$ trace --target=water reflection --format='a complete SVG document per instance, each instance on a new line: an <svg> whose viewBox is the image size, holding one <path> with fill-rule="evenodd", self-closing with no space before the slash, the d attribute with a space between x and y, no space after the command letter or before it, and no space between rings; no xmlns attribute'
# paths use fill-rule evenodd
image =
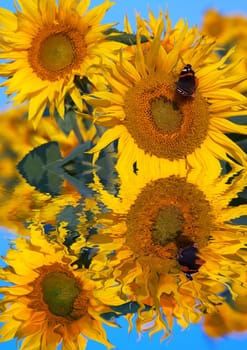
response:
<svg viewBox="0 0 247 350"><path fill-rule="evenodd" d="M189 171L186 176L150 177L141 178L134 172L126 177L125 174L115 174L110 182L109 178L104 178L104 172L92 169L89 183L80 184L79 188L62 176L60 193L44 191L43 181L46 181L47 189L53 184L48 177L41 176L41 181L34 184L26 175L29 169L26 165L25 181L15 169L16 157L9 157L9 174L16 181L1 180L2 188L1 209L2 215L0 224L18 234L4 260L7 266L1 270L1 280L10 283L11 287L2 287L3 298L1 302L2 313L0 320L6 324L1 328L2 342L16 336L23 341L24 347L33 342L37 344L48 341L53 347L61 341L77 348L84 347L88 338L110 346L103 325L119 328L119 320L124 317L129 322L129 330L136 329L141 340L143 334L160 334L160 340L172 336L175 319L182 329L204 320L204 330L211 336L216 337L235 331L246 331L243 320L246 314L246 246L247 242L245 216L247 207L244 193L247 174L245 170L231 171L216 179L196 171ZM81 193L82 186L89 189Z"/></svg>

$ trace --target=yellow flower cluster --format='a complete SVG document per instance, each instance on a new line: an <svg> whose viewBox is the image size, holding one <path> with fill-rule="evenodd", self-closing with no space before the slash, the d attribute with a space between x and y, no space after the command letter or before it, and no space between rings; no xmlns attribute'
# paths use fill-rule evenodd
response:
<svg viewBox="0 0 247 350"><path fill-rule="evenodd" d="M97 341L109 348L114 347L108 339L106 326L119 327L117 318L124 317L129 321L129 332L134 326L140 337L145 331L150 335L162 331L161 341L171 335L175 320L182 328L203 321L205 331L214 338L230 332L247 330L243 320L246 316L247 278L246 249L247 241L245 188L247 177L246 137L247 133L247 84L246 54L247 20L243 17L225 17L212 9L206 13L202 28L191 27L182 18L173 26L167 12L161 11L156 17L150 9L148 20L136 14L136 34L125 17L123 32L103 22L104 14L114 5L109 0L102 0L102 4L92 8L89 0L16 0L15 13L0 7L0 76L6 78L1 85L15 106L1 113L0 184L1 224L16 234L0 268L1 288L0 341L4 342L16 338L21 350L56 350L59 345L62 350L85 350L89 341Z"/></svg>
<svg viewBox="0 0 247 350"><path fill-rule="evenodd" d="M203 33L216 40L221 49L218 54L225 51L230 48L234 48L233 54L230 60L235 63L232 70L228 74L237 74L241 77L241 74L246 74L247 70L247 60L246 56L247 46L247 20L245 16L241 15L224 16L215 10L211 9L206 12L203 22L202 27L202 33ZM238 90L246 93L247 87L246 78L240 83L239 83L237 88Z"/></svg>

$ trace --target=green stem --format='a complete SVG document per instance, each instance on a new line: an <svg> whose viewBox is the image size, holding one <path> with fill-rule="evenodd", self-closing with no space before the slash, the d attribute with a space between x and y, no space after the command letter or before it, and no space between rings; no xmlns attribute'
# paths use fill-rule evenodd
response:
<svg viewBox="0 0 247 350"><path fill-rule="evenodd" d="M81 133L80 129L78 125L78 123L76 120L74 127L73 126L73 131L76 137L79 142L80 143L84 143L84 140Z"/></svg>

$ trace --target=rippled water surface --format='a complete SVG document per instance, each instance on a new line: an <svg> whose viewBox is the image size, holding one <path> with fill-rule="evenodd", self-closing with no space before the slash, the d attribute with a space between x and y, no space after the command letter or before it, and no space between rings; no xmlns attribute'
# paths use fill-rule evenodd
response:
<svg viewBox="0 0 247 350"><path fill-rule="evenodd" d="M89 171L84 177L79 170L70 183L71 173L62 167L61 174L53 176L51 163L44 171L39 173L39 180L33 177L35 156L30 162L19 164L20 173L15 168L12 157L3 160L9 163L10 177L2 177L1 212L3 269L1 275L3 285L14 286L3 290L2 321L9 327L22 327L27 323L26 337L32 332L32 324L22 314L29 312L31 317L38 317L36 326L49 328L47 317L57 324L63 320L71 327L86 317L86 327L82 323L81 330L88 337L102 343L107 341L103 329L107 329L108 338L116 340L115 345L119 346L119 335L138 347L149 346L148 334L155 333L153 343L163 338L174 346L180 341L191 341L190 334L201 334L205 343L227 346L234 333L241 345L245 334L246 296L246 190L246 171L227 174L215 180L198 178L198 182L194 183L194 174L187 177L173 176L161 178L138 185L132 177L130 189L125 183L126 179L120 180L114 170L110 175L100 166L96 172ZM49 154L55 154L57 146L53 143L44 147L52 147ZM97 349L96 345L90 339L88 346ZM97 334L91 333L96 324L98 328ZM126 335L131 326L130 338ZM182 328L190 329L181 333ZM9 340L5 329L4 336ZM55 159L56 166L61 166Z"/></svg>

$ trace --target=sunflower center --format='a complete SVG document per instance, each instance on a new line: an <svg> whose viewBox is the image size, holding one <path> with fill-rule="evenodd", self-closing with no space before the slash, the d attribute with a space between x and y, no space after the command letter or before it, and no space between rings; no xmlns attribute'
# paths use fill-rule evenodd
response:
<svg viewBox="0 0 247 350"><path fill-rule="evenodd" d="M158 129L162 130L168 133L172 133L173 132L178 131L182 123L182 120L183 116L179 110L179 107L173 101L173 103L163 98L159 98L151 102L151 107L153 119Z"/></svg>
<svg viewBox="0 0 247 350"><path fill-rule="evenodd" d="M36 270L39 275L31 284L32 290L29 296L30 300L29 306L35 310L38 310L46 313L47 317L50 321L69 322L80 318L87 314L89 298L88 295L88 291L84 290L81 279L77 277L65 266L59 263L55 263L50 265L44 265Z"/></svg>
<svg viewBox="0 0 247 350"><path fill-rule="evenodd" d="M70 38L62 33L58 34L52 35L44 39L40 46L40 62L47 70L54 71L58 71L68 66L73 63L74 59L74 50L73 43Z"/></svg>
<svg viewBox="0 0 247 350"><path fill-rule="evenodd" d="M183 231L185 222L183 214L181 210L175 206L171 205L161 209L158 213L157 217L151 229L151 234L153 242L160 245L164 246L168 243L174 241Z"/></svg>
<svg viewBox="0 0 247 350"><path fill-rule="evenodd" d="M171 177L150 182L140 193L128 212L126 221L127 225L126 239L126 243L136 255L142 258L174 258L177 256L179 249L196 243L199 249L207 245L211 230L214 226L214 221L210 205L202 191L195 185L187 182L185 178L171 176Z"/></svg>
<svg viewBox="0 0 247 350"><path fill-rule="evenodd" d="M41 28L40 30L33 38L30 49L28 51L28 60L33 70L41 80L55 81L61 79L65 79L67 74L71 74L74 69L78 69L84 60L87 53L87 46L84 39L84 33L79 31L78 28L74 28L66 25L54 25Z"/></svg>
<svg viewBox="0 0 247 350"><path fill-rule="evenodd" d="M53 272L44 277L42 282L43 296L44 301L48 306L51 313L58 316L64 316L62 317L68 316L73 308L73 305L80 292L79 288L77 287L75 279L68 276L62 272Z"/></svg>
<svg viewBox="0 0 247 350"><path fill-rule="evenodd" d="M172 74L163 73L163 74L154 73L142 79L129 89L125 96L124 106L125 118L123 122L139 148L148 153L157 157L172 160L180 159L192 153L201 146L208 134L210 116L207 103L198 90L194 98L181 96L175 92L175 80Z"/></svg>

